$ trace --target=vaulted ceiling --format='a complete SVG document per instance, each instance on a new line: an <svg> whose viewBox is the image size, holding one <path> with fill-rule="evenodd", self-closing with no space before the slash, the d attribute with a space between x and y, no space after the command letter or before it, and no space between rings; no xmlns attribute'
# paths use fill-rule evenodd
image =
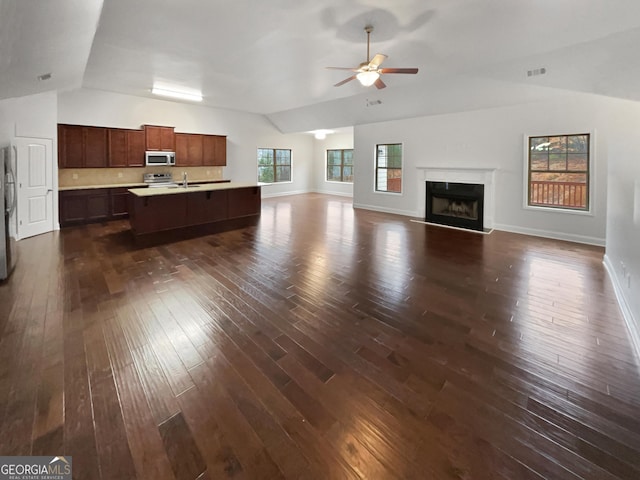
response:
<svg viewBox="0 0 640 480"><path fill-rule="evenodd" d="M202 91L204 105L267 115L282 131L301 131L533 101L569 90L594 93L640 101L640 57L635 53L640 42L640 3L636 0L329 0L272 0L265 2L250 0L83 0L0 0L0 99L46 91L83 87L148 97L155 82L174 88ZM356 66L367 59L365 25L373 25L371 52L388 54L384 67L419 67L418 75L385 75L386 89L364 88L356 80L337 88L332 86L350 74L329 69L325 66ZM527 76L527 71L544 68L545 75ZM38 80L38 76L50 73L50 80Z"/></svg>

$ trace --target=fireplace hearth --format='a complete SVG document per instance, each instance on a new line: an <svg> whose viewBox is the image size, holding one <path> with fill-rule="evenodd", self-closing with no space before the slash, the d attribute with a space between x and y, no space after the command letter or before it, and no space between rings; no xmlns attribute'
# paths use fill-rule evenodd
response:
<svg viewBox="0 0 640 480"><path fill-rule="evenodd" d="M426 216L425 221L438 224L476 230L483 231L484 185L478 184L439 182L426 181Z"/></svg>

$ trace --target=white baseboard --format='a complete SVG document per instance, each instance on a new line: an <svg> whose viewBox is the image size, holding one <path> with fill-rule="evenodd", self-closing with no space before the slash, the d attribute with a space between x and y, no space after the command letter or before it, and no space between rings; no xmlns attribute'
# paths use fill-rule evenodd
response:
<svg viewBox="0 0 640 480"><path fill-rule="evenodd" d="M613 264L610 258L605 253L603 263L613 286L615 294L630 335L633 347L636 353L638 359L640 359L640 324L634 317L626 298L623 287L620 283Z"/></svg>
<svg viewBox="0 0 640 480"><path fill-rule="evenodd" d="M314 193L318 193L322 194L340 196L353 198L353 194L352 193L340 192L333 191L320 189L316 189L315 191L314 189Z"/></svg>
<svg viewBox="0 0 640 480"><path fill-rule="evenodd" d="M381 207L377 205L373 205L359 204L354 203L353 207L356 208L374 211L399 215L412 217L415 218L419 215L416 211L408 211Z"/></svg>
<svg viewBox="0 0 640 480"><path fill-rule="evenodd" d="M501 224L494 224L493 227L496 230L506 231L509 232L541 237L567 241L598 246L605 246L605 239L594 237L567 233L529 228L517 226Z"/></svg>
<svg viewBox="0 0 640 480"><path fill-rule="evenodd" d="M298 190L282 192L270 193L265 193L265 191L263 187L261 194L261 198L268 198L279 197L283 196L296 195L308 193L312 193L311 192L310 190Z"/></svg>

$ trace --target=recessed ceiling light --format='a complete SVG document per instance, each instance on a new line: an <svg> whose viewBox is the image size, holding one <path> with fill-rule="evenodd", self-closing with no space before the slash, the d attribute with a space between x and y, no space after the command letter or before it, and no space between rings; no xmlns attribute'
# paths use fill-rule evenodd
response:
<svg viewBox="0 0 640 480"><path fill-rule="evenodd" d="M52 75L51 73L47 73L40 75L36 78L40 81L45 81L51 79Z"/></svg>
<svg viewBox="0 0 640 480"><path fill-rule="evenodd" d="M152 93L156 95L193 101L200 102L203 98L200 93L193 93L177 91L162 88L154 87L153 86Z"/></svg>
<svg viewBox="0 0 640 480"><path fill-rule="evenodd" d="M316 139L321 140L325 139L327 134L331 134L335 132L333 130L319 129L320 130L315 130L308 133L312 133Z"/></svg>

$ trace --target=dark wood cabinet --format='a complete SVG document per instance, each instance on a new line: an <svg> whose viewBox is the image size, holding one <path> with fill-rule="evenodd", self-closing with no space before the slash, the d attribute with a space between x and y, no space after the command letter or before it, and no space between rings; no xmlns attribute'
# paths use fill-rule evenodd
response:
<svg viewBox="0 0 640 480"><path fill-rule="evenodd" d="M59 193L59 222L61 227L77 224L81 224L86 222L87 215L86 196L82 191L64 191Z"/></svg>
<svg viewBox="0 0 640 480"><path fill-rule="evenodd" d="M218 191L211 191L191 193L187 195L187 210L188 214L187 225L198 225L220 221L226 219L228 214L228 193L225 189Z"/></svg>
<svg viewBox="0 0 640 480"><path fill-rule="evenodd" d="M210 135L202 135L203 145L203 165L212 166L226 166L226 136Z"/></svg>
<svg viewBox="0 0 640 480"><path fill-rule="evenodd" d="M143 167L145 164L145 130L127 130L128 148L128 167Z"/></svg>
<svg viewBox="0 0 640 480"><path fill-rule="evenodd" d="M128 166L128 139L127 130L123 129L115 129L111 128L108 132L108 163L110 167L124 167Z"/></svg>
<svg viewBox="0 0 640 480"><path fill-rule="evenodd" d="M176 146L175 143L175 138L174 127L155 126L151 125L145 125L146 150L153 151L175 151Z"/></svg>
<svg viewBox="0 0 640 480"><path fill-rule="evenodd" d="M174 230L178 232L191 231L195 229L205 229L214 225L222 228L230 226L233 228L245 221L260 215L261 200L260 187L231 187L229 188L199 191L195 190L181 191L170 194L142 195L129 194L129 202L130 222L134 236L139 237Z"/></svg>
<svg viewBox="0 0 640 480"><path fill-rule="evenodd" d="M96 189L88 191L85 200L87 207L87 221L92 222L108 220L110 216L110 196L109 189Z"/></svg>
<svg viewBox="0 0 640 480"><path fill-rule="evenodd" d="M148 197L138 197L131 194L129 200L133 202L129 207L131 218L131 225L137 235L174 229L183 226L187 216L187 194L164 195L160 195Z"/></svg>
<svg viewBox="0 0 640 480"><path fill-rule="evenodd" d="M112 128L108 130L108 162L110 167L144 167L145 137L143 130L120 129L114 129Z"/></svg>
<svg viewBox="0 0 640 480"><path fill-rule="evenodd" d="M189 166L203 166L203 135L193 134L188 134L188 152Z"/></svg>
<svg viewBox="0 0 640 480"><path fill-rule="evenodd" d="M103 168L108 166L107 155L107 131L108 129L100 127L84 127L84 166L88 168Z"/></svg>
<svg viewBox="0 0 640 480"><path fill-rule="evenodd" d="M123 187L118 188L108 188L73 190L59 192L59 221L61 227L85 224L94 222L105 221L127 217L129 213L128 208L128 189Z"/></svg>
<svg viewBox="0 0 640 480"><path fill-rule="evenodd" d="M226 136L183 133L174 133L174 127L145 125L142 130L58 124L58 160L60 168L144 167L145 163L145 151L176 151L176 166L226 166Z"/></svg>
<svg viewBox="0 0 640 480"><path fill-rule="evenodd" d="M114 219L127 217L129 213L128 208L128 197L129 193L127 188L111 188L110 191L110 218Z"/></svg>
<svg viewBox="0 0 640 480"><path fill-rule="evenodd" d="M176 166L203 166L203 135L183 133L175 133L176 151Z"/></svg>
<svg viewBox="0 0 640 480"><path fill-rule="evenodd" d="M58 163L60 168L80 168L84 167L84 135L83 131L84 127L81 126L58 124Z"/></svg>
<svg viewBox="0 0 640 480"><path fill-rule="evenodd" d="M261 198L260 187L248 187L246 188L232 189L228 191L228 218L234 218L259 214L261 207Z"/></svg>
<svg viewBox="0 0 640 480"><path fill-rule="evenodd" d="M175 133L175 144L176 162L176 166L183 166L187 165L188 161L188 134L180 133Z"/></svg>
<svg viewBox="0 0 640 480"><path fill-rule="evenodd" d="M59 124L58 127L58 163L60 168L102 168L108 166L107 155L107 129L100 127L93 127Z"/></svg>

